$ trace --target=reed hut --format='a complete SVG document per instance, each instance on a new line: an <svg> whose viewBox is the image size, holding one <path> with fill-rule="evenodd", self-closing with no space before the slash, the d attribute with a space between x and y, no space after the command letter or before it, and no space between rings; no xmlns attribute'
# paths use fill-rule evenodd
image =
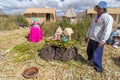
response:
<svg viewBox="0 0 120 80"><path fill-rule="evenodd" d="M73 5L70 5L62 17L63 19L68 20L72 23L70 24L72 24L76 23L77 19L77 14L75 12L73 7L71 6Z"/></svg>
<svg viewBox="0 0 120 80"><path fill-rule="evenodd" d="M119 18L120 14L120 8L107 8L107 12L114 18L114 24L112 25L116 26L120 26L120 16ZM94 10L94 8L89 8L88 10L87 8L86 14L87 12L87 16L92 17L97 14L96 13Z"/></svg>
<svg viewBox="0 0 120 80"><path fill-rule="evenodd" d="M56 21L56 10L53 8L28 8L24 11L24 15L29 22L29 19L34 11L34 13L37 13L37 15L43 23L43 21Z"/></svg>

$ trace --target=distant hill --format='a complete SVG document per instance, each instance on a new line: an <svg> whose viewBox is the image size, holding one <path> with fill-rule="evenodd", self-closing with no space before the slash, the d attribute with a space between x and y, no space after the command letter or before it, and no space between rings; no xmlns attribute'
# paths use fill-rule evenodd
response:
<svg viewBox="0 0 120 80"><path fill-rule="evenodd" d="M0 11L0 16L9 16L18 15L22 15L23 12L21 11L16 11L8 12L4 12L1 8Z"/></svg>
<svg viewBox="0 0 120 80"><path fill-rule="evenodd" d="M79 19L81 19L85 18L86 14L86 11L82 11L84 12L79 12L77 15L78 20Z"/></svg>
<svg viewBox="0 0 120 80"><path fill-rule="evenodd" d="M0 15L6 15L6 14L1 8L0 11Z"/></svg>

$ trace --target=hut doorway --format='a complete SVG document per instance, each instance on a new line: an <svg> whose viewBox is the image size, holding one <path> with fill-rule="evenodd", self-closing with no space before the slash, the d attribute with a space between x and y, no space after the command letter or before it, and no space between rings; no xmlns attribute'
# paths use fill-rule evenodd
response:
<svg viewBox="0 0 120 80"><path fill-rule="evenodd" d="M50 21L50 14L48 12L46 15L46 21Z"/></svg>

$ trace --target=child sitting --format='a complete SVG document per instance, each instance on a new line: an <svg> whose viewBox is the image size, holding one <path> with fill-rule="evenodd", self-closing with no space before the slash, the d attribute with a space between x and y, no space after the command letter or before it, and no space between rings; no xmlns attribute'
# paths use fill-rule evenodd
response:
<svg viewBox="0 0 120 80"><path fill-rule="evenodd" d="M120 44L120 36L114 36L113 39L113 45L111 45L115 48L118 48Z"/></svg>
<svg viewBox="0 0 120 80"><path fill-rule="evenodd" d="M120 31L119 26L116 31L117 34L113 36L113 46L114 48L118 48L120 44Z"/></svg>

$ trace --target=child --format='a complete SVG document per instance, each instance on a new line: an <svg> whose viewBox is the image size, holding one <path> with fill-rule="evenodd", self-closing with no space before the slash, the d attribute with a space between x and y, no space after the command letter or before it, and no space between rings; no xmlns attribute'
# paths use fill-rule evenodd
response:
<svg viewBox="0 0 120 80"><path fill-rule="evenodd" d="M113 46L114 48L118 48L120 43L120 36L114 36L113 39Z"/></svg>
<svg viewBox="0 0 120 80"><path fill-rule="evenodd" d="M113 46L114 48L118 48L120 43L120 27L117 27L116 31L116 35L113 36Z"/></svg>

